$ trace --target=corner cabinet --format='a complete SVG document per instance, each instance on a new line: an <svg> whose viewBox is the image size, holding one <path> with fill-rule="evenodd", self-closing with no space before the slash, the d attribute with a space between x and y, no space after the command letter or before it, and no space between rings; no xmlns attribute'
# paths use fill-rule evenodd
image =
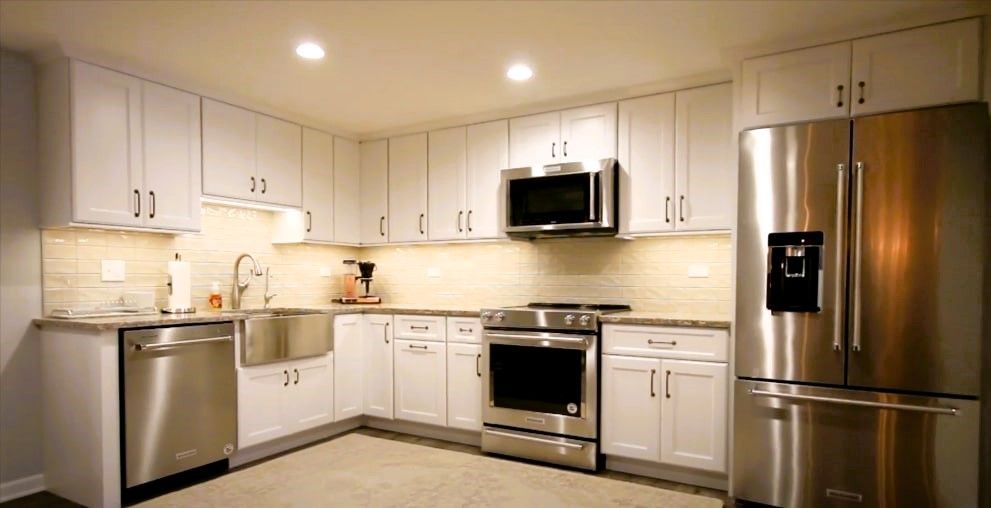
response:
<svg viewBox="0 0 991 508"><path fill-rule="evenodd" d="M360 243L360 163L359 146L358 142L347 139L335 137L333 151L334 163L333 201L334 239L335 243L354 244Z"/></svg>
<svg viewBox="0 0 991 508"><path fill-rule="evenodd" d="M76 60L60 60L42 67L39 76L39 100L40 166L46 184L42 194L42 225L49 228L77 225L117 226L173 231L198 231L200 227L200 108L198 96Z"/></svg>
<svg viewBox="0 0 991 508"><path fill-rule="evenodd" d="M389 144L388 140L360 142L359 157L360 163L359 180L360 212L360 244L383 244L389 242Z"/></svg>

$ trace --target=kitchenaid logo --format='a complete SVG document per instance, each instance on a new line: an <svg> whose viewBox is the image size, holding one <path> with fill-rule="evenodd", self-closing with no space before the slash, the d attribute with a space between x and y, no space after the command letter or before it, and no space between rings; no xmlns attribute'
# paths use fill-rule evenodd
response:
<svg viewBox="0 0 991 508"><path fill-rule="evenodd" d="M177 461L185 459L194 456L198 453L198 449L191 449L186 451L178 452L175 456Z"/></svg>

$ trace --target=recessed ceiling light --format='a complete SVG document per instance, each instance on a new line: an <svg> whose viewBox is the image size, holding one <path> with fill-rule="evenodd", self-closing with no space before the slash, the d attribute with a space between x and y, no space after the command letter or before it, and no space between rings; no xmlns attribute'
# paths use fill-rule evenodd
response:
<svg viewBox="0 0 991 508"><path fill-rule="evenodd" d="M310 42L306 42L297 46L296 51L297 55L305 59L315 60L322 59L325 55L324 50L317 44Z"/></svg>
<svg viewBox="0 0 991 508"><path fill-rule="evenodd" d="M506 74L509 79L516 81L524 81L530 79L533 75L533 70L528 66L524 64L515 64L508 69Z"/></svg>

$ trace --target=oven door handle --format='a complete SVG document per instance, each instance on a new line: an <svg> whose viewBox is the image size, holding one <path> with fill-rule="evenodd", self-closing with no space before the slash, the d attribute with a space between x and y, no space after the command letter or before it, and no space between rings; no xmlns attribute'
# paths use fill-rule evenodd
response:
<svg viewBox="0 0 991 508"><path fill-rule="evenodd" d="M485 336L489 338L498 339L504 339L518 344L532 346L541 346L540 342L552 342L581 345L587 347L589 343L587 336L575 337L551 336L499 333L486 332Z"/></svg>
<svg viewBox="0 0 991 508"><path fill-rule="evenodd" d="M531 436L501 432L488 429L484 429L485 433L490 435L533 442L551 446L568 448L580 450L584 448L584 445L575 443L554 441L549 439L544 439Z"/></svg>

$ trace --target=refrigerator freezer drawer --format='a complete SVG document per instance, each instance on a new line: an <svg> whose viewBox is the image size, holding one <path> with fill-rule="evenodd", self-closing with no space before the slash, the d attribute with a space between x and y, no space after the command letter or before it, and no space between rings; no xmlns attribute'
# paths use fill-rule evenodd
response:
<svg viewBox="0 0 991 508"><path fill-rule="evenodd" d="M946 399L741 380L735 382L734 425L735 439L732 495L738 499L783 507L921 506L942 507L975 507L978 501L979 401Z"/></svg>

